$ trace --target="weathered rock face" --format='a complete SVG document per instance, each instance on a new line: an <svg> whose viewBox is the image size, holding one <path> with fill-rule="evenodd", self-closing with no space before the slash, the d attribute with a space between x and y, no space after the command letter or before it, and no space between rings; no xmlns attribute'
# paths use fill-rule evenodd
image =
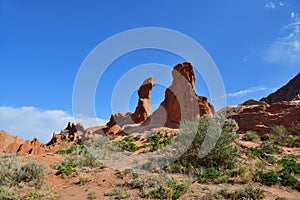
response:
<svg viewBox="0 0 300 200"><path fill-rule="evenodd" d="M150 114L151 110L150 97L152 89L155 85L155 78L150 78L146 79L138 91L139 97L138 105L134 113L117 113L112 115L109 122L107 124L107 129L106 134L119 134L149 130L153 128L167 127L174 128L178 128L181 120L191 119L198 115L210 115L214 113L214 108L212 104L208 102L207 97L198 96L195 91L195 81L196 81L194 69L191 63L186 62L181 64L176 65L172 71L173 81L170 87L165 90L165 98L156 111L151 116Z"/></svg>
<svg viewBox="0 0 300 200"><path fill-rule="evenodd" d="M78 123L79 124L75 124L71 122L69 122L67 126L64 130L57 134L53 134L52 138L47 144L47 146L58 144L59 144L64 140L75 143L77 143L77 144L81 143L81 138L80 140L79 132L82 134L85 130L82 124Z"/></svg>
<svg viewBox="0 0 300 200"><path fill-rule="evenodd" d="M286 102L281 102L270 104L264 102L252 100L250 100L242 104L234 106L230 106L226 108L227 118L232 118L238 123L240 131L245 132L249 130L255 131L263 133L267 133L271 131L271 127L277 125L282 125L288 128L292 125L300 122L300 102L296 101Z"/></svg>
<svg viewBox="0 0 300 200"><path fill-rule="evenodd" d="M130 112L122 112L116 113L111 115L109 122L106 124L107 128L102 130L104 130L106 135L112 135L123 132L122 131L122 127L126 125L140 123L144 121L150 116L151 110L151 105L150 98L152 90L152 89L155 85L156 81L154 78L147 78L140 87L138 91L139 98L137 107L136 108L134 113Z"/></svg>
<svg viewBox="0 0 300 200"><path fill-rule="evenodd" d="M150 116L151 110L151 105L150 98L152 90L152 89L155 85L156 81L154 78L149 78L144 81L144 82L140 87L138 91L139 98L138 105L135 110L135 112L131 115L132 119L135 123L139 123L144 121Z"/></svg>
<svg viewBox="0 0 300 200"><path fill-rule="evenodd" d="M261 99L261 101L263 101L269 104L271 104L279 102L286 101L299 100L300 98L300 73L290 81L284 86L275 92L269 95L268 97Z"/></svg>
<svg viewBox="0 0 300 200"><path fill-rule="evenodd" d="M16 141L9 144L3 153L17 153L20 155L24 155L28 154L37 155L44 153L45 153L45 148L44 150L45 145L39 142L37 138L34 138L32 141L28 140L27 140L20 142L16 142Z"/></svg>
<svg viewBox="0 0 300 200"><path fill-rule="evenodd" d="M3 153L5 153L7 148L14 150L19 148L19 145L24 142L24 140L17 136L13 136L6 132L2 130L0 130L0 154ZM17 152L15 151L9 151L12 152Z"/></svg>
<svg viewBox="0 0 300 200"><path fill-rule="evenodd" d="M179 124L181 120L191 119L197 115L210 115L214 113L214 109L211 103L209 103L206 97L198 96L195 91L195 83L196 79L195 76L194 69L191 63L186 62L181 64L176 65L172 71L173 81L170 87L166 90L165 94L165 98L161 105L165 110L167 117L167 121L171 121L173 123Z"/></svg>

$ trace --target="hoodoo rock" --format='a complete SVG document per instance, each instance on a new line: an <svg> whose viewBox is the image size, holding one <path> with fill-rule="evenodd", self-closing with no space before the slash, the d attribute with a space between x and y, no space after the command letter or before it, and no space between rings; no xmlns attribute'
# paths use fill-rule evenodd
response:
<svg viewBox="0 0 300 200"><path fill-rule="evenodd" d="M134 113L130 112L119 112L111 115L109 122L106 124L107 128L106 130L106 134L115 134L121 131L121 127L125 125L131 124L140 123L144 121L150 116L151 110L151 105L150 98L152 90L152 89L155 85L156 81L154 78L147 78L140 87L138 91L139 98L137 107L136 108Z"/></svg>
<svg viewBox="0 0 300 200"><path fill-rule="evenodd" d="M139 99L138 104L136 108L134 113L131 115L132 119L135 123L139 123L144 121L150 116L151 110L151 105L150 98L152 90L152 89L155 85L156 81L154 78L147 78L140 87L138 91Z"/></svg>
<svg viewBox="0 0 300 200"><path fill-rule="evenodd" d="M160 104L159 108L150 115L151 109L150 97L152 89L155 85L155 78L150 78L146 79L138 91L139 97L138 105L134 113L118 113L111 115L110 121L107 124L107 130L106 134L119 134L150 130L154 128L166 127L173 128L177 128L182 120L191 119L198 115L202 116L205 115L212 115L214 112L214 108L207 98L202 96L198 96L195 90L195 83L196 79L194 69L191 63L186 62L181 64L176 65L172 71L173 80L171 86L166 89L164 101Z"/></svg>
<svg viewBox="0 0 300 200"><path fill-rule="evenodd" d="M208 101L206 97L200 96L197 95L195 89L195 83L196 79L195 76L194 69L191 63L186 62L181 64L176 65L172 71L173 81L170 87L166 90L165 94L165 98L161 105L166 113L166 121L170 121L172 123L179 124L181 120L191 119L197 115L210 115L214 113L214 108L212 104ZM155 118L155 113L150 117Z"/></svg>
<svg viewBox="0 0 300 200"><path fill-rule="evenodd" d="M261 101L263 101L269 104L277 103L280 102L285 101L300 100L300 73L296 76L285 85L275 92L269 95L268 97L261 99Z"/></svg>

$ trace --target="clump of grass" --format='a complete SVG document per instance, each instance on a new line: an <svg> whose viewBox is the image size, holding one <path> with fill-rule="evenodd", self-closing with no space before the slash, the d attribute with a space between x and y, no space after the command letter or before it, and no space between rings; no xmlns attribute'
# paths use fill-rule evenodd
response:
<svg viewBox="0 0 300 200"><path fill-rule="evenodd" d="M132 180L131 182L127 183L129 187L139 189L141 193L142 198L161 199L179 199L188 189L191 183L191 181L186 179L187 180L184 180L180 181L172 177L165 174L164 174L157 177L153 177L145 179L137 178Z"/></svg>
<svg viewBox="0 0 300 200"><path fill-rule="evenodd" d="M58 170L56 174L58 175L61 174L64 176L68 176L74 172L75 168L90 167L90 168L97 167L104 167L102 163L91 153L86 149L88 148L85 148L81 150L77 150L70 154L66 157L64 159L62 162L54 166L54 168L56 168Z"/></svg>
<svg viewBox="0 0 300 200"><path fill-rule="evenodd" d="M216 194L219 195L226 199L230 200L245 199L251 199L256 200L263 199L264 195L264 190L258 188L254 188L250 186L245 187L247 188L235 190L234 191L230 191L225 189L221 190Z"/></svg>
<svg viewBox="0 0 300 200"><path fill-rule="evenodd" d="M146 147L148 147L150 152L157 151L158 149L167 145L170 144L171 140L171 137L163 138L163 134L158 131L152 131L150 135L147 137L146 142L146 143L150 143L143 146Z"/></svg>
<svg viewBox="0 0 300 200"><path fill-rule="evenodd" d="M78 151L81 152L86 151L86 146L81 144L82 145L74 145L66 149L63 149L55 151L54 153L59 154L70 154L74 152L74 151Z"/></svg>
<svg viewBox="0 0 300 200"><path fill-rule="evenodd" d="M119 140L121 141L114 141L114 145L115 144L121 148L130 152L134 152L139 149L137 145L132 142L127 140L128 141L124 140Z"/></svg>
<svg viewBox="0 0 300 200"><path fill-rule="evenodd" d="M242 139L246 141L250 141L255 142L259 140L259 137L256 132L252 131L247 131L243 137Z"/></svg>
<svg viewBox="0 0 300 200"><path fill-rule="evenodd" d="M89 200L93 200L97 199L97 196L95 192L89 192L88 195L87 199Z"/></svg>
<svg viewBox="0 0 300 200"><path fill-rule="evenodd" d="M86 175L82 174L84 175L80 175L79 178L78 184L83 185L87 183L92 181L94 179L90 176L85 174Z"/></svg>
<svg viewBox="0 0 300 200"><path fill-rule="evenodd" d="M105 196L110 196L115 198L112 199L128 199L130 196L130 194L124 191L124 188L119 187L115 187L113 191L105 194Z"/></svg>

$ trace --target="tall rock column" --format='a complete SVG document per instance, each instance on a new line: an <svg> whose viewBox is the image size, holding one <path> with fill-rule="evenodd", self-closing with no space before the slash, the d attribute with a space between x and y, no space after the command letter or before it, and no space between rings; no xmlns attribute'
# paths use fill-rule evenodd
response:
<svg viewBox="0 0 300 200"><path fill-rule="evenodd" d="M139 99L138 104L136 108L134 113L131 115L132 119L135 123L139 123L144 121L150 116L151 110L151 105L150 98L152 90L152 89L155 85L156 81L154 78L147 78L140 87L138 91Z"/></svg>

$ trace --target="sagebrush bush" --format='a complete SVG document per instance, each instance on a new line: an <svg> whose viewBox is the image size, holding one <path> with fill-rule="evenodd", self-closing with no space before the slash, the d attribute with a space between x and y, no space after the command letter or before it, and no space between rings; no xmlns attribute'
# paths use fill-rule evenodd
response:
<svg viewBox="0 0 300 200"><path fill-rule="evenodd" d="M171 200L179 199L188 189L191 183L191 179L178 180L166 174L161 175L157 177L143 178L135 178L130 182L126 184L131 188L139 189L143 198L158 199L173 199Z"/></svg>
<svg viewBox="0 0 300 200"><path fill-rule="evenodd" d="M54 166L58 171L57 170L57 175L61 174L64 176L69 176L73 172L75 168L90 167L100 167L98 166L104 167L102 163L98 160L96 155L92 152L88 151L88 147L84 146L84 148L79 147L72 151L72 153L68 154L67 155L62 162Z"/></svg>
<svg viewBox="0 0 300 200"><path fill-rule="evenodd" d="M220 195L226 199L232 200L245 199L250 200L250 199L254 200L258 200L263 198L264 196L264 190L258 188L254 188L250 186L248 186L244 189L240 189L232 191L225 190L221 190L216 194Z"/></svg>
<svg viewBox="0 0 300 200"><path fill-rule="evenodd" d="M246 141L250 141L254 142L259 140L259 137L256 132L252 131L247 131L243 137L242 139Z"/></svg>
<svg viewBox="0 0 300 200"><path fill-rule="evenodd" d="M34 160L27 160L24 158L17 157L16 155L6 157L0 159L0 186L18 186L21 184L25 183L25 185L32 186L37 187L35 188L40 188L44 182L45 174L45 165L41 164Z"/></svg>
<svg viewBox="0 0 300 200"><path fill-rule="evenodd" d="M226 120L224 125L222 127L217 121L209 117L202 117L189 121L183 122L180 126L182 133L178 135L176 139L183 140L182 136L185 137L191 133L191 135L195 135L194 139L192 143L184 154L179 158L177 162L181 165L189 169L195 169L201 167L212 167L218 169L230 169L234 167L236 163L238 155L238 151L237 147L234 147L232 143L237 137L236 133L238 126L234 120ZM205 140L206 144L206 147L201 146ZM210 152L205 156L200 156L206 153L204 152ZM217 139L216 143L213 142Z"/></svg>

